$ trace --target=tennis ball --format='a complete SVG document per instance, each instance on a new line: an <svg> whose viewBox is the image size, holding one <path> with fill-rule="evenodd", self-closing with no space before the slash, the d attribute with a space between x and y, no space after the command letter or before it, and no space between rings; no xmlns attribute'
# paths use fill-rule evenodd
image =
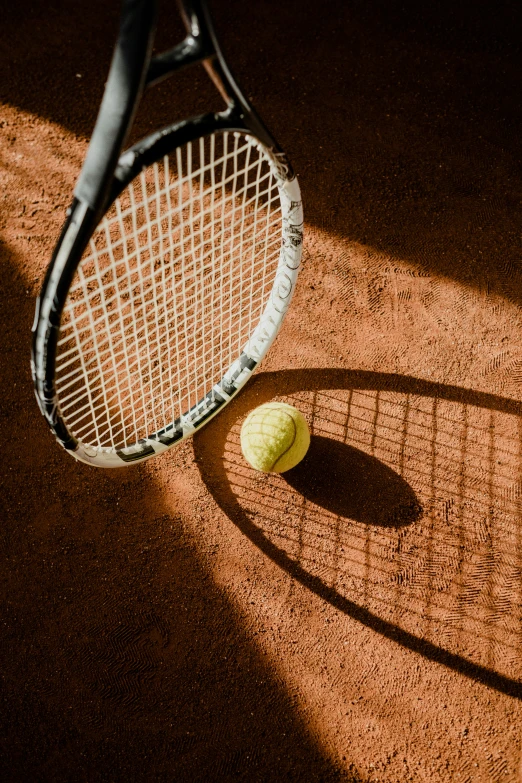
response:
<svg viewBox="0 0 522 783"><path fill-rule="evenodd" d="M281 473L293 468L303 459L310 445L310 435L306 420L300 411L288 404L279 402L271 402L260 406L250 412L242 425L240 439L243 455L252 467L259 471Z"/></svg>

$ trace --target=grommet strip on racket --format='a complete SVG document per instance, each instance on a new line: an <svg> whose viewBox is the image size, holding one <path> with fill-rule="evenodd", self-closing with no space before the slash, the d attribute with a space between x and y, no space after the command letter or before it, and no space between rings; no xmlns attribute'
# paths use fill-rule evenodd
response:
<svg viewBox="0 0 522 783"><path fill-rule="evenodd" d="M35 313L32 365L37 401L57 440L77 459L100 467L116 467L150 458L191 435L234 397L261 361L277 335L291 300L301 261L303 218L299 187L290 164L239 89L222 56L206 6L199 0L182 0L179 4L188 35L173 49L151 59L156 17L155 3L150 0L125 0L119 35L100 111L68 216L44 282ZM201 115L160 129L121 153L144 89L186 66L202 63L226 102L224 111Z"/></svg>

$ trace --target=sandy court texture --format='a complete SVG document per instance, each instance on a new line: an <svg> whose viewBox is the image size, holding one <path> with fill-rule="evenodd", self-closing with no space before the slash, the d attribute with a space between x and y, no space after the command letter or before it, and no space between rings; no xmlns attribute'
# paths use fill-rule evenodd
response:
<svg viewBox="0 0 522 783"><path fill-rule="evenodd" d="M117 3L63 0L52 4L24 0L0 4L0 197L2 424L0 774L5 781L361 781L365 783L520 782L522 671L522 432L521 109L520 10L516 2L421 5L371 0L365 3L214 0L215 17L234 72L290 156L300 178L307 221L303 268L285 327L257 376L231 406L188 443L146 465L106 473L75 462L55 444L36 408L30 379L29 352L34 303L95 120L117 23ZM240 457L239 428L249 409L274 398L300 407L312 427L312 446L302 465L283 476L256 475ZM147 97L133 137L167 122L220 104L202 71L165 83ZM180 37L176 13L165 2L159 42L164 46Z"/></svg>

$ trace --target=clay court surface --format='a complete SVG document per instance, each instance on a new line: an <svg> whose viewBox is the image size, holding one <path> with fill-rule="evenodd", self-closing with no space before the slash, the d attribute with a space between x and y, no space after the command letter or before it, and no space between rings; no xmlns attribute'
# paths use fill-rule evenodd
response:
<svg viewBox="0 0 522 783"><path fill-rule="evenodd" d="M34 302L85 152L104 84L117 24L117 2L48 2L3 2L0 65L2 476L0 541L2 558L0 772L4 781L362 781L366 783L519 782L522 681L522 220L520 11L514 2L418 8L415 4L215 0L213 6L224 49L239 80L291 158L300 179L306 219L304 258L294 303L276 344L249 387L192 440L146 465L105 472L77 463L56 445L37 409L30 380L29 351ZM283 476L256 475L240 457L239 428L249 409L272 399L293 403L306 415L312 431L311 450L301 465ZM146 97L133 138L178 118L221 105L203 71L183 73ZM181 33L174 8L164 2L159 48L176 41Z"/></svg>

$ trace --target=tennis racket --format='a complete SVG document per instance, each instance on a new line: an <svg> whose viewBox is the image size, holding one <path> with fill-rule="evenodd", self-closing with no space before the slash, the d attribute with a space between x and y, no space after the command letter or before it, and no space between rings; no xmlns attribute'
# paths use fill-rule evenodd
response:
<svg viewBox="0 0 522 783"><path fill-rule="evenodd" d="M207 8L201 0L182 0L178 3L187 33L181 44L152 58L157 3L146 0L124 0L120 29L103 99L81 174L36 307L32 356L33 377L39 407L59 442L78 460L102 467L116 467L155 456L189 436L225 406L243 386L274 341L290 303L300 265L303 221L299 186L289 162L237 86L222 55ZM202 63L226 104L225 110L200 115L158 130L121 153L143 91L182 68Z"/></svg>

